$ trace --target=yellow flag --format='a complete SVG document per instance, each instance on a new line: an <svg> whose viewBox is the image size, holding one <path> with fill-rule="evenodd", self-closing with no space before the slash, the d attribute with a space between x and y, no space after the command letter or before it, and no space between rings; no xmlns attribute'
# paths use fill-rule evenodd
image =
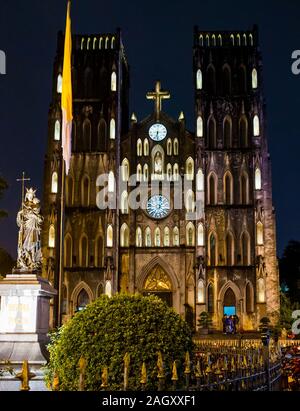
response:
<svg viewBox="0 0 300 411"><path fill-rule="evenodd" d="M68 0L66 23L64 53L63 70L62 93L61 103L62 109L62 142L63 158L65 162L66 167L65 167L67 175L70 167L71 151L72 120L73 119L72 110L72 90L71 67L72 41L71 28L70 5L72 4Z"/></svg>

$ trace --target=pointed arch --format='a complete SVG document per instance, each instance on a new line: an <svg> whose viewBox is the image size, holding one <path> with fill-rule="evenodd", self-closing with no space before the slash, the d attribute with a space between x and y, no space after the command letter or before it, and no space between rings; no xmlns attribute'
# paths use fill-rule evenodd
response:
<svg viewBox="0 0 300 411"><path fill-rule="evenodd" d="M60 141L61 127L60 119L59 121L58 118L55 122L54 131L54 140L56 141Z"/></svg>
<svg viewBox="0 0 300 411"><path fill-rule="evenodd" d="M125 223L123 223L120 230L120 246L123 247L129 247L130 238L129 240L129 238L130 234L128 225Z"/></svg>
<svg viewBox="0 0 300 411"><path fill-rule="evenodd" d="M173 144L174 151L173 149L174 155L178 155L179 153L179 145L178 140L179 139L175 138Z"/></svg>
<svg viewBox="0 0 300 411"><path fill-rule="evenodd" d="M130 167L129 162L127 158L124 158L121 164L122 170L121 169L122 180L123 182L127 182L129 180L130 172Z"/></svg>
<svg viewBox="0 0 300 411"><path fill-rule="evenodd" d="M201 279L198 280L197 289L197 302L200 304L204 304L205 302L205 288L204 281Z"/></svg>
<svg viewBox="0 0 300 411"><path fill-rule="evenodd" d="M113 92L117 91L117 76L115 71L113 71L111 75L111 91Z"/></svg>
<svg viewBox="0 0 300 411"><path fill-rule="evenodd" d="M69 173L67 177L66 175L66 205L68 206L72 206L74 202L74 180L73 178Z"/></svg>
<svg viewBox="0 0 300 411"><path fill-rule="evenodd" d="M216 147L217 142L216 135L216 121L213 115L211 115L208 120L207 131L207 145L209 149L215 149Z"/></svg>
<svg viewBox="0 0 300 411"><path fill-rule="evenodd" d="M156 267L160 267L162 269L169 279L169 283L171 286L170 292L171 291L177 290L179 286L179 282L176 274L173 268L167 263L165 259L164 259L159 256L155 256L149 263L145 264L141 271L141 275L137 277L137 288L140 290L144 289L145 284L147 279L149 276L149 274L153 272L156 268Z"/></svg>
<svg viewBox="0 0 300 411"><path fill-rule="evenodd" d="M97 151L105 151L106 146L107 134L107 126L106 121L102 118L101 118L98 124L97 144Z"/></svg>
<svg viewBox="0 0 300 411"><path fill-rule="evenodd" d="M261 190L262 188L262 182L261 171L259 167L256 167L255 172L255 190Z"/></svg>
<svg viewBox="0 0 300 411"><path fill-rule="evenodd" d="M197 236L197 245L201 247L203 247L205 245L204 232L204 227L203 223L199 223L198 225Z"/></svg>
<svg viewBox="0 0 300 411"><path fill-rule="evenodd" d="M167 144L167 155L170 156L172 155L172 140L169 138L168 137Z"/></svg>
<svg viewBox="0 0 300 411"><path fill-rule="evenodd" d="M186 161L185 168L185 172L187 180L191 180L190 181L194 180L194 159L193 161L192 157L188 157L188 159Z"/></svg>
<svg viewBox="0 0 300 411"><path fill-rule="evenodd" d="M140 138L137 140L137 156L140 157L142 156L142 142Z"/></svg>
<svg viewBox="0 0 300 411"><path fill-rule="evenodd" d="M73 313L80 311L85 308L87 304L91 303L94 299L93 293L89 286L84 282L82 280L74 289L73 291L70 299L73 303Z"/></svg>
<svg viewBox="0 0 300 411"><path fill-rule="evenodd" d="M258 246L260 246L264 245L264 227L261 221L258 221L256 225L256 242Z"/></svg>
<svg viewBox="0 0 300 411"><path fill-rule="evenodd" d="M54 248L55 246L55 228L53 224L51 224L49 228L48 237L48 247L50 248Z"/></svg>
<svg viewBox="0 0 300 411"><path fill-rule="evenodd" d="M142 180L142 168L141 164L138 164L137 167L137 173L136 171L137 176L136 178L138 182L141 182Z"/></svg>
<svg viewBox="0 0 300 411"><path fill-rule="evenodd" d="M177 163L175 163L173 167L173 177L174 181L178 181L179 179L179 167Z"/></svg>
<svg viewBox="0 0 300 411"><path fill-rule="evenodd" d="M64 266L67 267L72 267L73 253L73 244L72 237L70 233L68 233L65 235L64 244Z"/></svg>
<svg viewBox="0 0 300 411"><path fill-rule="evenodd" d="M136 232L136 247L142 247L142 231L141 227L137 227Z"/></svg>
<svg viewBox="0 0 300 411"><path fill-rule="evenodd" d="M173 237L172 242L173 240L173 246L180 246L180 243L179 230L177 226L176 225L173 229Z"/></svg>
<svg viewBox="0 0 300 411"><path fill-rule="evenodd" d="M90 181L89 176L86 175L82 177L81 184L81 205L85 207L88 207L90 203Z"/></svg>
<svg viewBox="0 0 300 411"><path fill-rule="evenodd" d="M122 192L121 197L121 214L128 214L129 210L128 203L128 193L126 190Z"/></svg>
<svg viewBox="0 0 300 411"><path fill-rule="evenodd" d="M193 191L192 190L188 190L186 194L185 201L185 206L187 213L191 213L194 212L195 206L195 196Z"/></svg>
<svg viewBox="0 0 300 411"><path fill-rule="evenodd" d="M144 164L143 169L143 179L144 181L148 181L149 179L149 171L148 164Z"/></svg>
<svg viewBox="0 0 300 411"><path fill-rule="evenodd" d="M110 139L113 140L116 138L116 123L114 118L111 118L110 123Z"/></svg>
<svg viewBox="0 0 300 411"><path fill-rule="evenodd" d="M196 77L196 88L197 90L201 90L202 88L202 72L200 68L197 70Z"/></svg>
<svg viewBox="0 0 300 411"><path fill-rule="evenodd" d="M196 126L197 131L196 133L197 137L203 137L203 120L201 115L200 114L197 118L197 128Z"/></svg>
<svg viewBox="0 0 300 411"><path fill-rule="evenodd" d="M106 246L110 248L113 247L113 228L111 224L110 223L107 227L106 238Z"/></svg>
<svg viewBox="0 0 300 411"><path fill-rule="evenodd" d="M212 205L216 205L217 203L217 182L218 180L216 174L213 172L211 172L208 177L208 204Z"/></svg>
<svg viewBox="0 0 300 411"><path fill-rule="evenodd" d="M109 171L108 178L108 192L111 193L115 192L115 178L114 173L113 171Z"/></svg>
<svg viewBox="0 0 300 411"><path fill-rule="evenodd" d="M165 247L169 247L170 245L170 231L169 227L166 226L164 229L164 232L163 243Z"/></svg>
<svg viewBox="0 0 300 411"><path fill-rule="evenodd" d="M86 234L84 232L81 236L79 244L79 263L80 267L88 267L89 263L89 255L88 242L88 238Z"/></svg>
<svg viewBox="0 0 300 411"><path fill-rule="evenodd" d="M233 200L233 179L232 175L230 171L226 171L226 172L224 175L223 181L224 193L224 203L228 205L232 205L234 201Z"/></svg>
<svg viewBox="0 0 300 411"><path fill-rule="evenodd" d="M154 246L156 247L160 247L161 245L161 232L159 227L156 227L154 233Z"/></svg>
<svg viewBox="0 0 300 411"><path fill-rule="evenodd" d="M189 222L186 227L186 245L189 246L195 246L195 227L193 223L191 222Z"/></svg>
<svg viewBox="0 0 300 411"><path fill-rule="evenodd" d="M58 174L55 170L52 174L51 181L51 193L57 194L58 192Z"/></svg>
<svg viewBox="0 0 300 411"><path fill-rule="evenodd" d="M150 247L152 246L151 231L150 227L148 227L150 226L146 227L145 234L145 245L146 247Z"/></svg>
<svg viewBox="0 0 300 411"><path fill-rule="evenodd" d="M257 89L258 87L258 74L256 68L253 68L252 71L252 87L253 89Z"/></svg>
<svg viewBox="0 0 300 411"><path fill-rule="evenodd" d="M145 138L143 144L144 152L144 156L149 156L149 142L147 138Z"/></svg>
<svg viewBox="0 0 300 411"><path fill-rule="evenodd" d="M260 123L258 115L256 114L253 118L253 133L255 137L256 135L256 137L260 135Z"/></svg>
<svg viewBox="0 0 300 411"><path fill-rule="evenodd" d="M105 295L107 295L110 299L112 296L112 284L111 280L107 280L109 281L106 281L105 288Z"/></svg>
<svg viewBox="0 0 300 411"><path fill-rule="evenodd" d="M62 87L63 79L61 73L59 73L57 77L57 93L60 94L62 93Z"/></svg>
<svg viewBox="0 0 300 411"><path fill-rule="evenodd" d="M265 303L266 301L266 291L265 282L264 278L259 278L257 284L257 299L258 303Z"/></svg>
<svg viewBox="0 0 300 411"><path fill-rule="evenodd" d="M167 180L170 181L172 180L172 166L169 162L167 165L166 172L167 176Z"/></svg>
<svg viewBox="0 0 300 411"><path fill-rule="evenodd" d="M223 137L224 147L228 149L232 147L232 120L230 116L228 115L224 117L223 124Z"/></svg>
<svg viewBox="0 0 300 411"><path fill-rule="evenodd" d="M204 191L204 175L202 169L203 168L199 168L199 169L196 176L196 187L197 191Z"/></svg>

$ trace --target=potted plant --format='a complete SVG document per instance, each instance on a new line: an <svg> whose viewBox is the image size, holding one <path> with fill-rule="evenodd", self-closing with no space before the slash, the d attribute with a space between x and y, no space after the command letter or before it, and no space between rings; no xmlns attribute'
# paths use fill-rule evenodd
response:
<svg viewBox="0 0 300 411"><path fill-rule="evenodd" d="M212 321L211 316L208 312L204 311L199 315L198 325L200 329L200 334L205 335L207 335L209 332L210 328L212 325Z"/></svg>

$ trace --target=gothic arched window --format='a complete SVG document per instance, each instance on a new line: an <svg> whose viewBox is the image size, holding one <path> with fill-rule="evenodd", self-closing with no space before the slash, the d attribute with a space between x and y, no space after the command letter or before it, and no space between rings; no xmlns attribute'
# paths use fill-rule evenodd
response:
<svg viewBox="0 0 300 411"><path fill-rule="evenodd" d="M258 302L261 303L265 303L265 282L263 278L259 278L258 281Z"/></svg>
<svg viewBox="0 0 300 411"><path fill-rule="evenodd" d="M60 74L58 74L57 81L57 93L60 94L62 93L62 81L63 83L62 75Z"/></svg>
<svg viewBox="0 0 300 411"><path fill-rule="evenodd" d="M138 139L137 142L137 155L138 157L142 156L142 143L141 139Z"/></svg>
<svg viewBox="0 0 300 411"><path fill-rule="evenodd" d="M157 226L154 232L154 244L156 247L160 247L161 245L161 234L159 226L158 228Z"/></svg>
<svg viewBox="0 0 300 411"><path fill-rule="evenodd" d="M179 246L180 244L179 234L179 230L177 226L175 226L173 230L173 246Z"/></svg>
<svg viewBox="0 0 300 411"><path fill-rule="evenodd" d="M251 284L248 282L246 286L246 310L247 314L251 314L253 311L253 292Z"/></svg>
<svg viewBox="0 0 300 411"><path fill-rule="evenodd" d="M211 116L208 121L208 125L207 142L208 148L212 149L216 148L216 122L213 116Z"/></svg>
<svg viewBox="0 0 300 411"><path fill-rule="evenodd" d="M211 205L215 205L217 202L217 186L216 181L217 179L214 173L211 173L208 179L208 186L209 190L208 195L208 203Z"/></svg>
<svg viewBox="0 0 300 411"><path fill-rule="evenodd" d="M196 180L196 185L197 191L204 191L204 175L202 169L199 169L197 173Z"/></svg>
<svg viewBox="0 0 300 411"><path fill-rule="evenodd" d="M194 196L194 192L192 190L188 190L186 196L186 202L185 207L186 205L186 210L188 213L192 213L194 211L195 205Z"/></svg>
<svg viewBox="0 0 300 411"><path fill-rule="evenodd" d="M170 138L167 140L167 155L170 156L172 155L172 142Z"/></svg>
<svg viewBox="0 0 300 411"><path fill-rule="evenodd" d="M141 182L142 180L142 168L141 164L138 164L137 167L137 176L136 178L138 182Z"/></svg>
<svg viewBox="0 0 300 411"><path fill-rule="evenodd" d="M127 191L123 191L122 195L121 196L121 213L124 214L128 214L128 193Z"/></svg>
<svg viewBox="0 0 300 411"><path fill-rule="evenodd" d="M151 238L151 231L150 227L147 227L145 231L145 246L147 247L151 247L152 243Z"/></svg>
<svg viewBox="0 0 300 411"><path fill-rule="evenodd" d="M115 179L113 171L110 171L108 175L108 191L109 193L113 193L115 190Z"/></svg>
<svg viewBox="0 0 300 411"><path fill-rule="evenodd" d="M144 181L148 181L149 177L149 171L148 164L144 164L143 171L143 177Z"/></svg>
<svg viewBox="0 0 300 411"><path fill-rule="evenodd" d="M136 246L138 247L142 247L142 231L140 227L137 227L136 232Z"/></svg>
<svg viewBox="0 0 300 411"><path fill-rule="evenodd" d="M168 162L166 170L167 174L167 180L170 181L172 180L172 165L169 163Z"/></svg>
<svg viewBox="0 0 300 411"><path fill-rule="evenodd" d="M116 90L117 92L117 76L115 71L113 71L111 75L111 91L115 92Z"/></svg>
<svg viewBox="0 0 300 411"><path fill-rule="evenodd" d="M202 279L201 278L198 282L198 286L197 301L198 303L203 304L205 303L205 290L204 283Z"/></svg>
<svg viewBox="0 0 300 411"><path fill-rule="evenodd" d="M259 136L260 134L260 124L258 115L255 115L253 119L253 130L254 136Z"/></svg>
<svg viewBox="0 0 300 411"><path fill-rule="evenodd" d="M114 140L116 136L116 126L115 119L113 118L111 118L110 123L110 139Z"/></svg>
<svg viewBox="0 0 300 411"><path fill-rule="evenodd" d="M50 248L54 248L55 246L55 228L53 224L51 224L49 228L48 239L48 247Z"/></svg>
<svg viewBox="0 0 300 411"><path fill-rule="evenodd" d="M125 223L121 226L120 233L120 243L121 247L129 247L129 228L127 224Z"/></svg>
<svg viewBox="0 0 300 411"><path fill-rule="evenodd" d="M178 155L179 153L179 145L178 140L179 139L175 138L173 143L174 147L174 155Z"/></svg>
<svg viewBox="0 0 300 411"><path fill-rule="evenodd" d="M212 314L213 312L214 314L214 289L213 284L210 283L208 287L207 294L208 294L207 303L208 313Z"/></svg>
<svg viewBox="0 0 300 411"><path fill-rule="evenodd" d="M74 184L73 179L71 175L68 175L66 178L66 205L68 206L72 206L73 204L74 192Z"/></svg>
<svg viewBox="0 0 300 411"><path fill-rule="evenodd" d="M239 122L239 128L240 144L242 148L244 148L248 147L248 122L246 116L242 116Z"/></svg>
<svg viewBox="0 0 300 411"><path fill-rule="evenodd" d="M52 174L51 183L51 193L55 193L54 194L58 193L58 176L57 172L53 172Z"/></svg>
<svg viewBox="0 0 300 411"><path fill-rule="evenodd" d="M70 234L69 233L65 236L64 247L64 263L65 267L72 267L72 238Z"/></svg>
<svg viewBox="0 0 300 411"><path fill-rule="evenodd" d="M198 69L196 75L196 86L197 90L201 90L202 88L202 73L201 69Z"/></svg>
<svg viewBox="0 0 300 411"><path fill-rule="evenodd" d="M233 180L232 175L230 172L226 172L224 179L224 196L225 204L229 205L233 204Z"/></svg>
<svg viewBox="0 0 300 411"><path fill-rule="evenodd" d="M110 280L106 282L105 289L105 295L107 295L110 299L112 295L112 285Z"/></svg>
<svg viewBox="0 0 300 411"><path fill-rule="evenodd" d="M54 139L55 141L59 141L60 140L61 124L59 120L56 120L54 130Z"/></svg>
<svg viewBox="0 0 300 411"><path fill-rule="evenodd" d="M197 244L199 246L204 246L204 227L202 223L199 223L198 226Z"/></svg>
<svg viewBox="0 0 300 411"><path fill-rule="evenodd" d="M224 145L227 149L232 147L232 122L230 117L228 116L226 116L223 123L223 131Z"/></svg>
<svg viewBox="0 0 300 411"><path fill-rule="evenodd" d="M127 158L124 158L121 165L122 169L121 173L122 177L122 181L126 182L127 181L129 180L130 171L129 166L129 162Z"/></svg>
<svg viewBox="0 0 300 411"><path fill-rule="evenodd" d="M90 302L90 300L87 292L83 289L82 289L78 295L77 299L76 308L76 312L83 311Z"/></svg>
<svg viewBox="0 0 300 411"><path fill-rule="evenodd" d="M198 116L197 119L197 134L196 132L197 137L203 137L203 121L202 116Z"/></svg>
<svg viewBox="0 0 300 411"><path fill-rule="evenodd" d="M258 76L256 68L253 68L252 73L252 87L253 89L257 89L258 87Z"/></svg>
<svg viewBox="0 0 300 411"><path fill-rule="evenodd" d="M193 223L189 222L186 227L186 242L187 246L194 246L195 244L195 228Z"/></svg>
<svg viewBox="0 0 300 411"><path fill-rule="evenodd" d="M99 122L98 127L97 146L97 151L104 151L106 146L107 132L107 126L106 121L102 118Z"/></svg>
<svg viewBox="0 0 300 411"><path fill-rule="evenodd" d="M261 190L262 186L262 184L261 173L260 168L257 167L255 171L255 190Z"/></svg>
<svg viewBox="0 0 300 411"><path fill-rule="evenodd" d="M264 232L263 234L264 229L263 224L259 221L256 226L256 237L257 245L259 246L264 244Z"/></svg>
<svg viewBox="0 0 300 411"><path fill-rule="evenodd" d="M107 247L113 247L113 230L112 225L108 225L107 227L106 242Z"/></svg>
<svg viewBox="0 0 300 411"><path fill-rule="evenodd" d="M144 156L148 156L149 154L149 142L147 138L145 138L144 141L143 146L144 144Z"/></svg>
<svg viewBox="0 0 300 411"><path fill-rule="evenodd" d="M186 176L187 180L193 180L194 178L194 161L190 156L186 161L186 168L185 173L186 171Z"/></svg>
<svg viewBox="0 0 300 411"><path fill-rule="evenodd" d="M179 168L177 163L175 163L173 167L173 177L174 181L178 181L179 179Z"/></svg>
<svg viewBox="0 0 300 411"><path fill-rule="evenodd" d="M79 255L80 259L79 262L81 267L88 267L88 255L89 257L88 250L88 240L86 235L85 234L81 236L80 244Z"/></svg>
<svg viewBox="0 0 300 411"><path fill-rule="evenodd" d="M165 247L169 247L170 245L170 231L168 227L165 227L164 230L164 245Z"/></svg>

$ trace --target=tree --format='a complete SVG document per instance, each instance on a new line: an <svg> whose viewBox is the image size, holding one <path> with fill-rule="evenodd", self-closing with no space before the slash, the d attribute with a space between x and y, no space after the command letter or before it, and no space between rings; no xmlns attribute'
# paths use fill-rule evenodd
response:
<svg viewBox="0 0 300 411"><path fill-rule="evenodd" d="M300 241L290 240L283 253L283 255L279 262L280 278L280 282L283 289L287 291L288 296L290 297L292 302L300 302Z"/></svg>
<svg viewBox="0 0 300 411"><path fill-rule="evenodd" d="M8 187L8 186L5 180L0 176L0 201L3 197L3 193L5 189L6 190ZM8 215L7 214L4 210L3 210L0 209L0 218L2 218Z"/></svg>
<svg viewBox="0 0 300 411"><path fill-rule="evenodd" d="M295 321L292 317L292 312L300 309L300 304L298 303L291 302L291 300L286 293L281 292L280 295L280 323L279 325L281 329L285 328L288 331L290 331L293 323Z"/></svg>
<svg viewBox="0 0 300 411"><path fill-rule="evenodd" d="M139 295L128 295L120 294L109 298L105 294L79 312L56 332L51 337L51 342L49 346L50 359L46 376L46 384L51 384L55 375L59 376L59 390L78 390L79 374L79 361L82 356L86 360L85 383L85 389L99 391L101 387L101 375L106 366L109 371L108 390L118 390L122 389L124 374L124 357L127 352L130 356L129 375L129 389L135 390L140 387L141 372L143 361L146 365L147 375L147 389L157 389L157 368L158 352L161 352L166 373L170 373L173 362L177 361L179 375L183 370L183 365L186 351L192 352L193 347L191 330L185 321L161 300L155 296L144 297Z"/></svg>
<svg viewBox="0 0 300 411"><path fill-rule="evenodd" d="M15 262L13 258L11 256L5 249L1 248L0 249L0 277L3 275L10 273L15 264Z"/></svg>

